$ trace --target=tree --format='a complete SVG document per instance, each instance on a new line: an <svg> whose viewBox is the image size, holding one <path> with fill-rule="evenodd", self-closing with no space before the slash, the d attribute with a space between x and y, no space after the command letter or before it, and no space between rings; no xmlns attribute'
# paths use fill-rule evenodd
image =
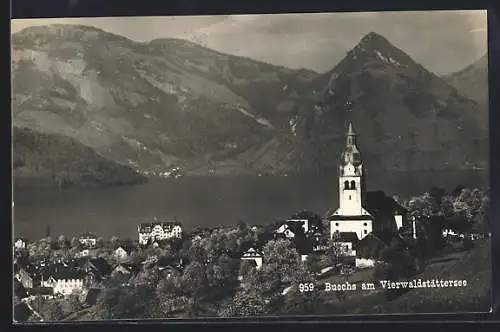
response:
<svg viewBox="0 0 500 332"><path fill-rule="evenodd" d="M220 316L225 317L230 317L239 316L248 317L259 316L267 314L269 309L269 300L263 294L253 289L249 291L238 291L232 300L228 301L227 305L223 306L221 311L219 313Z"/></svg>
<svg viewBox="0 0 500 332"><path fill-rule="evenodd" d="M337 231L328 242L324 257L324 265L336 267L337 265L341 263L341 259L344 255L345 252L340 242L340 235Z"/></svg>
<svg viewBox="0 0 500 332"><path fill-rule="evenodd" d="M245 234L248 230L248 226L245 221L241 220L238 220L237 223L237 227L240 234Z"/></svg>
<svg viewBox="0 0 500 332"><path fill-rule="evenodd" d="M221 255L216 262L209 264L207 268L207 280L209 287L211 287L213 291L221 296L232 295L234 290L238 284L238 263L236 260L232 259L226 255Z"/></svg>
<svg viewBox="0 0 500 332"><path fill-rule="evenodd" d="M96 247L99 248L103 248L105 244L105 242L103 238L102 237L98 237L96 240Z"/></svg>
<svg viewBox="0 0 500 332"><path fill-rule="evenodd" d="M255 261L251 260L241 260L240 265L239 271L238 275L242 277L243 281L247 281L252 275L256 273L256 265Z"/></svg>
<svg viewBox="0 0 500 332"><path fill-rule="evenodd" d="M318 255L314 253L313 253L309 255L308 256L306 262L306 266L310 272L314 274L318 274L321 272L322 266L321 261L322 263L321 256Z"/></svg>
<svg viewBox="0 0 500 332"><path fill-rule="evenodd" d="M98 298L95 311L96 319L104 320L115 319L146 318L148 311L147 307L153 305L155 298L151 293L149 289L144 287L127 287L119 286L117 287L105 288Z"/></svg>
<svg viewBox="0 0 500 332"><path fill-rule="evenodd" d="M116 236L112 236L109 241L110 243L111 248L114 249L118 248L119 244L119 238Z"/></svg>
<svg viewBox="0 0 500 332"><path fill-rule="evenodd" d="M171 277L160 280L156 289L156 296L158 300L158 312L157 314L158 318L164 318L173 316L176 312L183 311L186 307L188 303L188 297L184 295L182 289L181 278L176 276Z"/></svg>
<svg viewBox="0 0 500 332"><path fill-rule="evenodd" d="M388 264L387 271L387 278L393 280L403 279L409 277L413 276L416 271L414 262L415 263L414 259L406 249L404 243L400 240L396 238L391 242L390 246L382 251L382 260Z"/></svg>
<svg viewBox="0 0 500 332"><path fill-rule="evenodd" d="M74 237L73 237L70 242L71 249L72 248L79 248L80 243L79 242L78 238Z"/></svg>
<svg viewBox="0 0 500 332"><path fill-rule="evenodd" d="M76 312L82 309L83 308L81 299L82 297L82 293L79 291L75 290L68 296L67 301L70 307L72 312Z"/></svg>
<svg viewBox="0 0 500 332"><path fill-rule="evenodd" d="M203 294L207 285L207 280L205 272L205 267L202 263L197 261L192 261L186 268L182 276L182 282L184 293L192 297L198 297Z"/></svg>
<svg viewBox="0 0 500 332"><path fill-rule="evenodd" d="M57 242L60 248L65 248L66 246L66 241L67 243L66 239L64 235L60 235Z"/></svg>
<svg viewBox="0 0 500 332"><path fill-rule="evenodd" d="M39 312L45 320L50 321L56 321L60 320L63 316L64 315L63 311L59 302L55 300L47 300L49 301L44 301L42 302L40 307Z"/></svg>

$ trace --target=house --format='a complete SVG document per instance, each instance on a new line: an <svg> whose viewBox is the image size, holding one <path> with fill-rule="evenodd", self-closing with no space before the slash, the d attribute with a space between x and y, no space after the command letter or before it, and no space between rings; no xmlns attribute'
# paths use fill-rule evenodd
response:
<svg viewBox="0 0 500 332"><path fill-rule="evenodd" d="M256 265L256 268L259 269L262 265L263 260L263 256L260 250L255 249L252 247L242 253L240 260L247 260L254 261Z"/></svg>
<svg viewBox="0 0 500 332"><path fill-rule="evenodd" d="M363 167L363 163L360 152L356 144L356 135L350 122L348 129L345 148L341 155L341 159L339 167L338 182L339 200L338 209L328 216L330 224L330 238L336 233L355 233L359 241L373 232L380 233L394 233L404 226L404 218L405 210L391 198L386 196L383 192L379 191L373 192L366 192L366 188L365 184L366 180Z"/></svg>
<svg viewBox="0 0 500 332"><path fill-rule="evenodd" d="M35 287L37 288L33 288L28 291L29 296L42 297L40 298L46 299L50 299L54 298L54 292L53 288L49 287Z"/></svg>
<svg viewBox="0 0 500 332"><path fill-rule="evenodd" d="M153 222L151 223L141 223L138 227L138 232L139 242L141 245L145 245L155 240L162 240L170 238L182 238L182 227L180 223L176 222Z"/></svg>
<svg viewBox="0 0 500 332"><path fill-rule="evenodd" d="M141 270L141 267L135 264L129 263L120 263L115 266L112 270L111 275L112 277L116 277L120 275L128 277L128 278L133 277L138 274Z"/></svg>
<svg viewBox="0 0 500 332"><path fill-rule="evenodd" d="M305 219L290 219L278 227L278 229L274 233L279 236L281 235L289 239L293 238L300 233L306 235L309 231L309 220Z"/></svg>
<svg viewBox="0 0 500 332"><path fill-rule="evenodd" d="M112 268L110 264L103 258L93 258L85 257L73 261L70 265L71 269L82 271L85 275L85 282L90 283L103 280L111 274Z"/></svg>
<svg viewBox="0 0 500 332"><path fill-rule="evenodd" d="M78 238L78 242L82 245L86 247L95 247L97 243L97 237L91 233L84 233Z"/></svg>
<svg viewBox="0 0 500 332"><path fill-rule="evenodd" d="M461 233L453 231L454 230L448 229L444 229L442 232L442 234L443 238L452 237L458 237L463 239L464 237L465 239L465 235Z"/></svg>
<svg viewBox="0 0 500 332"><path fill-rule="evenodd" d="M86 257L90 256L90 250L88 249L85 249L81 250L78 254L79 257Z"/></svg>
<svg viewBox="0 0 500 332"><path fill-rule="evenodd" d="M54 266L44 271L42 275L43 277L41 284L42 287L47 287L52 288L55 295L59 294L65 296L72 294L75 291L80 291L84 289L83 285L86 275L83 271L68 267Z"/></svg>
<svg viewBox="0 0 500 332"><path fill-rule="evenodd" d="M345 256L356 256L356 249L359 241L358 236L355 232L344 232L340 233L340 232L334 235L335 243L339 248L340 249L340 253Z"/></svg>
<svg viewBox="0 0 500 332"><path fill-rule="evenodd" d="M17 250L21 249L25 249L27 244L27 240L22 238L18 238L14 243L14 249L18 249Z"/></svg>
<svg viewBox="0 0 500 332"><path fill-rule="evenodd" d="M40 281L40 275L36 268L34 266L30 265L25 265L27 266L20 267L16 275L16 279L20 281L24 288L29 289L27 288L32 288L38 286Z"/></svg>
<svg viewBox="0 0 500 332"><path fill-rule="evenodd" d="M117 259L122 260L127 259L130 253L131 253L131 249L126 247L127 246L119 246L114 252L114 257Z"/></svg>

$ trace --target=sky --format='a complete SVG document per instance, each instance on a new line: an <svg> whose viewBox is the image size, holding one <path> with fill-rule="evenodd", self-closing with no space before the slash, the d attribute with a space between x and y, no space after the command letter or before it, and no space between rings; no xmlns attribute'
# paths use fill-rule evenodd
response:
<svg viewBox="0 0 500 332"><path fill-rule="evenodd" d="M187 16L141 17L75 18L21 19L11 21L12 34L29 26L55 24L76 24L91 25L112 33L119 34L132 40L142 42L160 38L176 38L187 39L220 52L247 57L273 64L280 65L295 69L306 68L321 72L326 72L336 65L346 54L366 34L373 31L384 36L395 46L401 49L422 65L437 74L446 74L460 70L478 59L487 52L487 16L485 10L469 11L385 12L249 15Z"/></svg>

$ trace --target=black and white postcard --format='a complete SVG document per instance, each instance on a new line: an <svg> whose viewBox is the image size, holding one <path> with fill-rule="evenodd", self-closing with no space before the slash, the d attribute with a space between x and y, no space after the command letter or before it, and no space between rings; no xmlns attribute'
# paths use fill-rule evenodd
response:
<svg viewBox="0 0 500 332"><path fill-rule="evenodd" d="M489 169L487 11L429 11L197 16L22 19L11 20L12 82L14 321L20 323L94 320L321 316L395 314L489 312L491 307L491 232L488 226Z"/></svg>

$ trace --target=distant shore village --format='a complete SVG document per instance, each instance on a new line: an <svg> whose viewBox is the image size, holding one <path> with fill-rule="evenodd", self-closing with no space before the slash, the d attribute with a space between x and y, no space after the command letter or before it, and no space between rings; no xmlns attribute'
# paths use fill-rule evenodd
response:
<svg viewBox="0 0 500 332"><path fill-rule="evenodd" d="M261 229L267 229L270 235L267 241L278 239L290 239L304 262L311 253L321 253L326 250L328 242L333 240L338 245L345 264L354 268L373 267L376 261L369 257L363 257L364 248L375 248L381 241L390 242L390 237L400 236L398 231L405 227L412 238L416 239L418 235L415 218L408 218L406 210L392 198L387 196L381 191L366 191L363 163L360 152L356 144L356 134L349 123L344 150L341 155L338 178L339 199L337 208L322 218L312 220L308 215L299 213L294 217L276 224L261 226L249 226L250 232L257 232ZM148 223L142 223L137 227L138 245L131 241L116 242L112 248L112 259L97 257L95 251L99 245L97 236L89 233L83 234L77 239L78 243L69 245L68 240L68 247L77 248L78 252L69 260L61 259L51 262L42 261L36 266L25 257L15 258L14 262L16 291L23 293L25 297L40 296L44 297L67 296L77 291L83 294L83 301L91 305L90 294L94 294L93 299L102 287L95 286L109 277L119 275L126 279L138 274L147 267L155 266L167 276L181 273L184 265L181 259L177 261L148 257L139 263L130 261L137 248L161 247L164 241L177 241L181 243L185 234L179 221L155 221ZM262 267L263 257L262 249L266 242L262 241L249 244L237 253L229 253L231 257L250 262L257 268ZM198 229L190 232L192 243L210 235L214 230L206 229ZM22 239L17 239L14 244L14 249L26 249L28 244ZM443 236L458 235L451 231L445 230Z"/></svg>

